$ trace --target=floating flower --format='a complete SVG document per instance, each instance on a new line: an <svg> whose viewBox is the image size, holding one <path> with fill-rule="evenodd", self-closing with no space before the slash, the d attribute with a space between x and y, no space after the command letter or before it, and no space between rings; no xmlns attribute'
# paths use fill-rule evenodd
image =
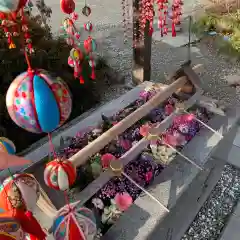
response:
<svg viewBox="0 0 240 240"><path fill-rule="evenodd" d="M133 200L131 196L126 192L122 193L117 193L114 199L119 210L124 211L125 211L130 207L133 202Z"/></svg>
<svg viewBox="0 0 240 240"><path fill-rule="evenodd" d="M168 116L172 114L174 110L174 109L173 105L169 104L167 104L164 109L165 110L165 114Z"/></svg>
<svg viewBox="0 0 240 240"><path fill-rule="evenodd" d="M153 173L151 171L147 172L145 175L145 179L148 184L152 179L153 175Z"/></svg>
<svg viewBox="0 0 240 240"><path fill-rule="evenodd" d="M103 155L102 156L101 158L102 168L106 169L109 168L110 162L110 161L115 160L116 160L115 156L109 153L107 153Z"/></svg>
<svg viewBox="0 0 240 240"><path fill-rule="evenodd" d="M165 135L163 139L163 142L173 147L182 146L184 146L186 143L186 138L180 133L176 131L168 131Z"/></svg>
<svg viewBox="0 0 240 240"><path fill-rule="evenodd" d="M120 146L125 150L128 151L132 146L132 144L129 140L125 139L120 139L119 142Z"/></svg>
<svg viewBox="0 0 240 240"><path fill-rule="evenodd" d="M96 207L94 208L103 209L104 208L104 204L101 199L97 198L93 198L92 200L92 204Z"/></svg>

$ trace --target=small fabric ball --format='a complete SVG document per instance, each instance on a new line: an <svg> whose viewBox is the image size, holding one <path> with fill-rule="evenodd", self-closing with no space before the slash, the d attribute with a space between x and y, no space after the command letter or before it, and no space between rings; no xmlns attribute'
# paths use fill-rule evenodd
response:
<svg viewBox="0 0 240 240"><path fill-rule="evenodd" d="M80 49L72 48L74 49L71 49L70 53L70 57L75 61L82 61L84 57L83 54Z"/></svg>
<svg viewBox="0 0 240 240"><path fill-rule="evenodd" d="M10 211L13 209L21 209L28 210L32 211L35 207L38 199L40 195L40 187L38 183L34 177L29 174L23 173L19 174L16 174L4 180L4 181L0 187L0 208L4 209L6 211Z"/></svg>
<svg viewBox="0 0 240 240"><path fill-rule="evenodd" d="M2 216L6 214L0 214L0 239L3 240L22 240L26 240L26 235L27 235L22 229L19 223L12 217L4 216ZM9 214L8 214L6 215L11 215Z"/></svg>
<svg viewBox="0 0 240 240"><path fill-rule="evenodd" d="M88 6L84 6L82 10L82 13L83 15L88 17L91 13L91 8Z"/></svg>
<svg viewBox="0 0 240 240"><path fill-rule="evenodd" d="M6 138L2 137L0 137L0 152L3 152L11 154L15 154L16 152L16 148L13 142L10 140Z"/></svg>
<svg viewBox="0 0 240 240"><path fill-rule="evenodd" d="M72 0L62 0L60 1L61 11L62 9L63 13L68 14L70 14L74 12L75 8L75 2Z"/></svg>
<svg viewBox="0 0 240 240"><path fill-rule="evenodd" d="M33 72L25 72L18 76L11 84L7 92L6 101L8 112L12 120L20 127L28 131L35 133L40 133L44 132L48 133L53 131L64 123L70 115L72 106L72 99L68 87L61 78L49 74L48 72L41 69Z"/></svg>
<svg viewBox="0 0 240 240"><path fill-rule="evenodd" d="M96 51L97 45L95 40L90 37L88 37L84 42L84 47L87 52L91 52Z"/></svg>
<svg viewBox="0 0 240 240"><path fill-rule="evenodd" d="M72 185L73 185L76 179L76 169L69 160L61 160L57 159L48 163L44 171L44 180L47 186L54 189L58 190L65 191Z"/></svg>
<svg viewBox="0 0 240 240"><path fill-rule="evenodd" d="M93 26L91 22L87 22L89 23L84 24L84 28L86 31L91 32L93 28Z"/></svg>
<svg viewBox="0 0 240 240"><path fill-rule="evenodd" d="M53 227L53 235L55 239L62 240L69 240L73 239L84 240L93 240L97 232L96 222L95 217L93 213L90 209L86 208L81 205L81 201L77 201L77 202L67 205L60 209L57 214L54 220Z"/></svg>

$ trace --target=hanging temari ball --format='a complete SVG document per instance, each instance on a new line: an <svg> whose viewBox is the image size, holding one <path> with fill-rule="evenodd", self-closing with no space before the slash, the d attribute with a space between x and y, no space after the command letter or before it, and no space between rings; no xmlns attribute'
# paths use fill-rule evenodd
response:
<svg viewBox="0 0 240 240"><path fill-rule="evenodd" d="M47 186L54 189L64 191L68 189L72 185L73 185L76 179L76 170L75 168L70 161L66 160L60 160L56 159L48 163L44 171L44 180Z"/></svg>
<svg viewBox="0 0 240 240"><path fill-rule="evenodd" d="M0 152L3 152L11 154L15 154L16 152L16 148L13 142L10 140L4 137L0 137Z"/></svg>
<svg viewBox="0 0 240 240"><path fill-rule="evenodd" d="M80 204L80 200L76 202L65 206L58 211L57 215L54 220L53 227L53 235L56 240L70 240L74 239L79 240L93 240L96 234L97 229L96 225L96 221L93 212L89 209L84 207Z"/></svg>
<svg viewBox="0 0 240 240"><path fill-rule="evenodd" d="M19 126L28 131L35 133L40 133L44 132L47 133L51 132L62 125L67 120L70 115L72 106L72 101L69 89L60 77L52 77L47 71L41 70L36 70L31 72L25 72L20 75L11 83L6 96L6 103L9 114L13 121Z"/></svg>

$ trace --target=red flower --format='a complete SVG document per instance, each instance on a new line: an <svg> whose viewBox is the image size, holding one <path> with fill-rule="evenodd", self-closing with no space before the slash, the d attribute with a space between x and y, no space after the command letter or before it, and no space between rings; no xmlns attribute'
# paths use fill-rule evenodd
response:
<svg viewBox="0 0 240 240"><path fill-rule="evenodd" d="M109 153L107 153L103 155L102 156L101 158L102 168L107 169L105 168L109 168L110 163L112 160L116 160L115 156Z"/></svg>
<svg viewBox="0 0 240 240"><path fill-rule="evenodd" d="M117 193L114 199L118 208L120 209L118 210L125 211L130 207L133 202L133 200L131 196L126 192L122 193Z"/></svg>
<svg viewBox="0 0 240 240"><path fill-rule="evenodd" d="M145 179L148 184L151 180L153 176L153 173L149 171L149 172L146 173L145 178Z"/></svg>

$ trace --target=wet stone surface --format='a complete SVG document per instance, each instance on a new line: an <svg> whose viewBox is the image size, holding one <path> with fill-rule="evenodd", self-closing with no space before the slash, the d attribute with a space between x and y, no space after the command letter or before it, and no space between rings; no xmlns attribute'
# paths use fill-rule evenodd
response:
<svg viewBox="0 0 240 240"><path fill-rule="evenodd" d="M209 197L203 205L196 217L185 234L181 240L191 240L195 239L202 240L210 239L212 240L219 239L224 227L229 219L234 210L234 209L240 198L240 170L236 168L231 165L227 164L225 167L221 177L217 184L211 193Z"/></svg>

